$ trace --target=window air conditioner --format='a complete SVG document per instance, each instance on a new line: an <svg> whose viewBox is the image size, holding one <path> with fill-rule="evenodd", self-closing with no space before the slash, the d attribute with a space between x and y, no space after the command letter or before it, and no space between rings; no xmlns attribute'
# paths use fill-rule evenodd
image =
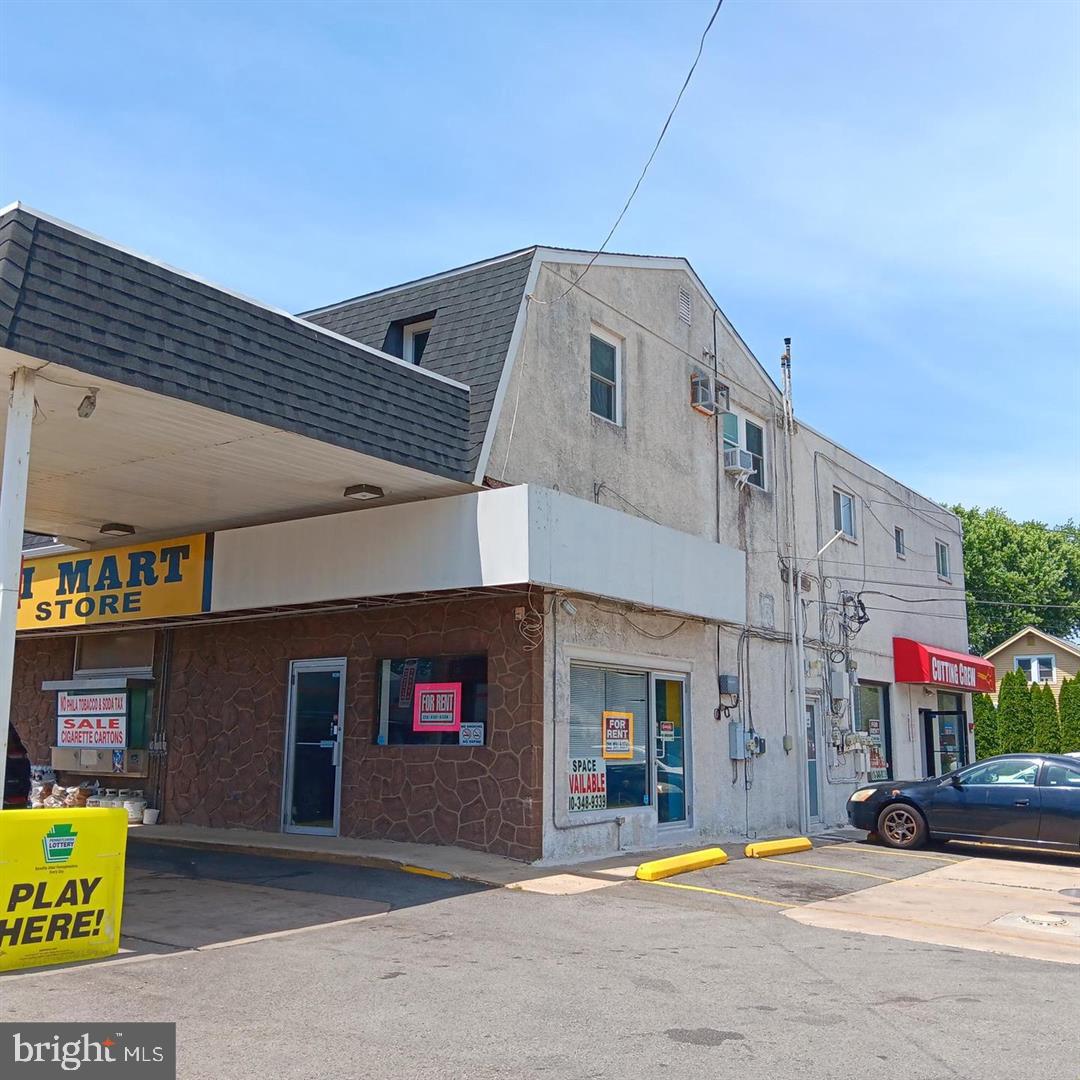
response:
<svg viewBox="0 0 1080 1080"><path fill-rule="evenodd" d="M711 375L701 370L696 370L691 373L690 381L691 395L690 402L693 409L705 415L714 415L716 408L713 380Z"/></svg>
<svg viewBox="0 0 1080 1080"><path fill-rule="evenodd" d="M730 404L730 391L728 386L718 381L714 381L714 398L717 410L728 411Z"/></svg>
<svg viewBox="0 0 1080 1080"><path fill-rule="evenodd" d="M750 475L754 470L753 456L748 451L736 448L724 449L724 466L725 472Z"/></svg>

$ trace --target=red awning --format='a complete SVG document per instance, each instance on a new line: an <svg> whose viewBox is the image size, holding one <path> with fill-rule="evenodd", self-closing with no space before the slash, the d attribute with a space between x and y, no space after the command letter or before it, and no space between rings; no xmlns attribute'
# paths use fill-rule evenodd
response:
<svg viewBox="0 0 1080 1080"><path fill-rule="evenodd" d="M996 688L995 666L982 658L921 643L911 639L895 637L893 641L894 651L895 679L896 683L919 683L968 692L992 693Z"/></svg>

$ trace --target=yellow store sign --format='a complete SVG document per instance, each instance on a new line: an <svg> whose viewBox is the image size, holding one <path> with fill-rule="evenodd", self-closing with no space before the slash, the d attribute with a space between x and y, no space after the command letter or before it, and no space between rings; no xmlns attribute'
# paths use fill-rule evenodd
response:
<svg viewBox="0 0 1080 1080"><path fill-rule="evenodd" d="M126 812L120 809L80 808L76 809L26 810L0 812L0 971L109 956L118 952L124 887L124 867L128 825Z"/></svg>
<svg viewBox="0 0 1080 1080"><path fill-rule="evenodd" d="M44 629L189 615L209 611L212 561L212 533L128 546L25 560L22 570L17 626L19 630Z"/></svg>

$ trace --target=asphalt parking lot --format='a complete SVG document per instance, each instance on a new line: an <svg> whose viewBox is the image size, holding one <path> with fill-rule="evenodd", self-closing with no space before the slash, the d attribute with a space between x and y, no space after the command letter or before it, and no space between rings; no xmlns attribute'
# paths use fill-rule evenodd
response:
<svg viewBox="0 0 1080 1080"><path fill-rule="evenodd" d="M22 1021L166 1021L175 1023L181 1080L243 1080L266 1075L319 1080L374 1073L384 1080L508 1080L511 1076L620 1080L647 1075L771 1080L798 1074L801 1080L1014 1080L1018 1075L1076 1078L1080 1047L1068 1009L1075 970L1031 957L800 922L820 904L864 903L890 889L921 886L940 871L1034 882L1048 870L1080 883L1080 866L946 850L911 859L859 844L836 848L824 840L815 850L774 862L739 860L660 885L626 881L578 894L550 895L343 865L171 848L137 853L131 858L123 957L84 965L43 969L3 977L0 1019ZM980 896L1042 896L1040 889L990 885Z"/></svg>
<svg viewBox="0 0 1080 1080"><path fill-rule="evenodd" d="M655 882L626 882L640 900L699 909L755 908L762 918L781 914L808 925L1080 965L1080 858L974 845L941 845L905 853L864 841L822 840L810 851L761 859L736 858L725 864Z"/></svg>

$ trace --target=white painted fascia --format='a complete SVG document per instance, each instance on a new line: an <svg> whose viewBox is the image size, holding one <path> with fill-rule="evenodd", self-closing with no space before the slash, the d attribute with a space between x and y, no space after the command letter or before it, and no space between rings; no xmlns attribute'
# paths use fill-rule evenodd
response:
<svg viewBox="0 0 1080 1080"><path fill-rule="evenodd" d="M14 210L20 210L52 225L178 276L209 288L266 312L283 318L308 330L409 370L416 374L460 389L469 390L468 385L428 369L408 363L399 358L308 321L301 317L262 302L92 233L77 226L16 201L0 208L0 216Z"/></svg>

